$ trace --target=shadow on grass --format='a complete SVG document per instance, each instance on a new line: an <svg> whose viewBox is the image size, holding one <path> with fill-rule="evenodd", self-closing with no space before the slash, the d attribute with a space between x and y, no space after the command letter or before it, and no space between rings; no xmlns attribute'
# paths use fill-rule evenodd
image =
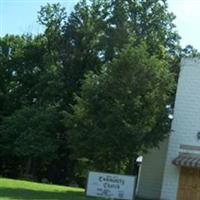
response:
<svg viewBox="0 0 200 200"><path fill-rule="evenodd" d="M55 192L47 191L37 191L26 189L9 188L3 187L5 188L0 188L0 199L6 198L7 199L13 199L18 200L16 199L25 200L47 200L86 200L83 193L82 192L64 191L53 191Z"/></svg>
<svg viewBox="0 0 200 200"><path fill-rule="evenodd" d="M15 200L86 200L88 199L93 200L93 198L87 198L85 197L83 192L77 191L73 192L73 191L36 191L28 189L15 188L11 188L3 187L4 188L0 188L0 199L4 199L4 198L12 200L12 199ZM136 198L136 200L143 200L145 199ZM100 200L100 198L96 199L94 200Z"/></svg>

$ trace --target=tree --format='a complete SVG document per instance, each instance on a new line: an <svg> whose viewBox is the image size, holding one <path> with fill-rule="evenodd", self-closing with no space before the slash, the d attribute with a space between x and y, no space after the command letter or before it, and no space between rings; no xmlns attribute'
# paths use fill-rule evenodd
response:
<svg viewBox="0 0 200 200"><path fill-rule="evenodd" d="M45 36L47 40L47 44L48 52L52 54L51 57L52 59L54 58L55 59L59 57L60 56L54 53L59 53L56 51L60 51L60 49L62 41L62 28L65 22L67 15L65 8L60 5L60 3L52 4L47 3L49 4L46 5L41 7L40 11L38 13L38 20L39 24L43 25L45 28L44 36ZM51 60L55 62L56 62L56 60Z"/></svg>
<svg viewBox="0 0 200 200"><path fill-rule="evenodd" d="M159 141L163 140L168 135L169 122L165 108L170 98L170 94L173 90L174 82L173 75L169 70L167 63L149 54L145 46L134 48L130 45L124 49L112 62L108 63L103 66L99 75L91 72L87 75L81 88L80 96L76 97L77 102L73 107L73 114L68 116L66 123L70 129L70 143L73 150L74 156L77 160L87 160L91 168L98 170L103 170L115 172L122 172L129 167L133 157L139 153L157 145Z"/></svg>
<svg viewBox="0 0 200 200"><path fill-rule="evenodd" d="M83 78L85 73L90 70L97 71L99 70L102 63L100 56L100 52L103 51L102 42L104 35L104 30L106 23L102 21L101 15L103 15L100 9L102 9L103 5L99 3L94 5L90 7L85 0L83 0L75 6L74 11L70 15L66 23L63 27L64 36L63 34L64 44L62 53L63 69L63 75L64 85L66 93L65 97L66 101L72 104L74 103L73 94L79 92L81 84Z"/></svg>
<svg viewBox="0 0 200 200"><path fill-rule="evenodd" d="M6 35L4 38L0 38L0 99L1 103L0 112L0 121L3 116L7 116L8 115L17 107L17 104L14 97L12 100L12 95L17 87L18 85L16 80L15 82L15 71L17 68L18 61L17 58L15 64L14 65L13 58L13 53L16 49L16 54L18 54L18 58L21 51L18 50L23 48L24 42L23 38L22 38L18 36L10 36Z"/></svg>
<svg viewBox="0 0 200 200"><path fill-rule="evenodd" d="M182 49L182 53L181 56L184 57L200 57L200 54L197 49L196 49L191 45L187 45L186 47Z"/></svg>
<svg viewBox="0 0 200 200"><path fill-rule="evenodd" d="M1 141L0 168L3 167L2 174L9 172L9 175L12 171L11 177L21 176L25 169L17 170L21 166L27 166L30 160L32 164L25 170L29 173L37 177L42 175L46 177L50 177L51 181L58 183L64 182L66 174L68 171L69 165L67 161L68 157L68 152L66 148L66 133L63 127L61 113L60 102L62 102L62 83L60 80L59 73L49 64L52 57L48 52L46 45L46 40L44 36L40 35L34 37L29 35L17 36L10 36L8 35L0 40L1 55L0 58L0 68L1 72L0 97L1 104L0 113L0 125L1 129L0 134ZM52 141L51 135L59 135L56 141L58 146L51 153L49 148L48 150L52 157L46 160L45 161L45 156L41 159L42 151L47 151L44 147L49 147L42 142ZM47 119L53 125L49 127L49 133L44 138L44 130L47 125ZM36 149L30 153L31 149L29 146L31 142L35 147ZM45 162L45 171L41 168L44 171L40 171L40 166L44 165ZM54 121L50 120L50 115L54 115ZM49 172L53 166L56 170ZM31 120L35 120L35 124L31 124ZM37 126L37 122L40 122L41 126ZM31 131L27 130L30 125L31 127ZM19 137L22 135L28 134L23 137ZM49 109L49 107L53 107L55 109ZM6 151L6 147L11 150ZM27 155L23 155L23 150ZM49 60L45 59L49 57L51 58ZM36 140L41 140L41 143L40 143ZM36 122L36 117L39 120ZM18 154L16 149L16 148L18 148ZM37 166L35 160L37 160Z"/></svg>
<svg viewBox="0 0 200 200"><path fill-rule="evenodd" d="M168 11L168 6L165 0L150 0L152 1L127 0L123 1L119 0L91 0L89 5L86 0L81 0L75 7L74 11L69 16L67 21L63 27L63 34L64 44L61 55L63 55L62 59L63 67L63 77L65 85L65 91L67 91L66 98L68 102L74 103L73 98L73 93L79 93L82 79L84 78L84 74L91 70L98 73L103 63L109 62L129 43L130 38L134 38L135 42L131 44L135 47L145 42L149 53L167 61L170 65L172 71L178 72L178 64L180 60L177 58L180 52L179 41L180 38L175 29L175 25L173 23L174 15Z"/></svg>
<svg viewBox="0 0 200 200"><path fill-rule="evenodd" d="M0 147L1 151L0 155L4 157L8 157L14 158L19 161L25 165L23 166L22 164L20 170L21 175L35 175L34 172L45 164L46 164L56 158L56 152L59 146L59 136L58 127L60 126L59 121L59 116L54 108L47 108L49 109L34 107L23 107L22 109L18 110L8 117L4 118L2 125L0 126L1 136ZM15 166L17 170L20 166ZM3 164L6 165L6 163Z"/></svg>

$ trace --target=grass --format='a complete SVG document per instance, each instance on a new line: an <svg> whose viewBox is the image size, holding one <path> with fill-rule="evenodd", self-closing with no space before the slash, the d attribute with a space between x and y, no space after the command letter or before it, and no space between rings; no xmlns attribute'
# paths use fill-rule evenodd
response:
<svg viewBox="0 0 200 200"><path fill-rule="evenodd" d="M89 198L85 197L84 192L84 190L79 188L69 187L54 185L37 183L33 182L17 180L10 179L0 178L0 200L103 200L99 198Z"/></svg>
<svg viewBox="0 0 200 200"><path fill-rule="evenodd" d="M62 186L53 185L36 183L32 182L16 180L0 178L0 200L86 200L88 199L93 200L93 198L86 198L84 195L84 190L79 188L66 187ZM99 200L101 199L97 199L95 200Z"/></svg>

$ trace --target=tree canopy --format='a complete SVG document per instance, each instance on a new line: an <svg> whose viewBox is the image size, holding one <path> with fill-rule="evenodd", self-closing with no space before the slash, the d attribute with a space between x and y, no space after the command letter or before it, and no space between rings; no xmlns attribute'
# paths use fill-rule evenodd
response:
<svg viewBox="0 0 200 200"><path fill-rule="evenodd" d="M150 56L145 47L142 46L135 48L128 46L111 62L104 65L98 75L93 72L87 74L82 86L80 96L76 97L77 102L73 107L74 112L69 118L71 123L70 136L72 147L75 153L75 157L88 159L94 168L100 170L108 170L117 172L122 171L132 162L133 157L139 153L156 145L168 135L169 119L167 118L165 106L170 103L170 97L174 84L174 75L169 71L167 62L158 59L154 56Z"/></svg>

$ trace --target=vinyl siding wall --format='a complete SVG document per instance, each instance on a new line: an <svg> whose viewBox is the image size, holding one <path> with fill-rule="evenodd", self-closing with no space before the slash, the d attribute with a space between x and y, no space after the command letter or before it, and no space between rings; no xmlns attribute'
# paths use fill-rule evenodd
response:
<svg viewBox="0 0 200 200"><path fill-rule="evenodd" d="M150 151L148 154L144 155L143 160L141 167L140 173L140 177L138 185L138 191L137 196L144 198L159 199L160 197L162 182L164 167L166 156L167 148L168 144L168 140L166 140L160 144L160 148L156 148Z"/></svg>
<svg viewBox="0 0 200 200"><path fill-rule="evenodd" d="M176 158L179 154L179 153L183 151L180 147L180 145L200 146L200 140L197 139L197 134L200 130L200 59L188 58L182 60L181 68L181 72L180 72L178 85L176 97L175 106L174 119L172 125L172 132L169 140L169 144L166 162L165 165L164 175L161 196L161 200L175 200L176 198L178 188L179 176L179 167L177 167L172 164L172 160ZM191 152L190 150L186 152ZM195 153L200 153L199 151Z"/></svg>

